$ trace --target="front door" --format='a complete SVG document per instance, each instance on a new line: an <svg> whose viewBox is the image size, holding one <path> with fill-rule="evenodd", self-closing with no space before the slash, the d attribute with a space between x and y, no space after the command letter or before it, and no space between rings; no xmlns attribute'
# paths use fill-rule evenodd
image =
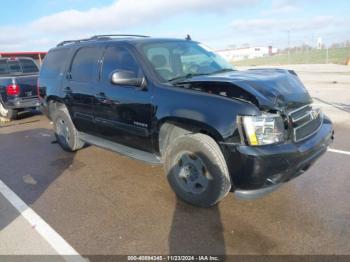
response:
<svg viewBox="0 0 350 262"><path fill-rule="evenodd" d="M114 44L106 47L104 54L100 77L100 82L95 99L95 120L99 134L103 137L118 143L147 151L152 151L151 131L153 108L151 102L151 90L147 88L142 88L136 86L116 85L111 83L111 73L116 70L126 70L134 72L137 76L142 77L143 75L141 68L130 51L125 47Z"/></svg>

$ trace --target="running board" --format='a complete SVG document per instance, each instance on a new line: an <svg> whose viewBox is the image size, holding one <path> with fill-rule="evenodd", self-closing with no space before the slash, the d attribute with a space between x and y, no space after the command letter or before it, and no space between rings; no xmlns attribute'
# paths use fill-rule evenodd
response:
<svg viewBox="0 0 350 262"><path fill-rule="evenodd" d="M129 157L135 159L155 165L162 165L161 158L151 153L136 149L123 145L114 142L98 137L91 135L85 133L79 132L79 138L83 141L89 144L97 146L111 151L116 152Z"/></svg>

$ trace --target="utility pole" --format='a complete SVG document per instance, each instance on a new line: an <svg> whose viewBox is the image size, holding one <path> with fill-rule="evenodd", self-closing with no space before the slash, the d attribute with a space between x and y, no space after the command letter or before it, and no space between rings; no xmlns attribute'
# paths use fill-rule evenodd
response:
<svg viewBox="0 0 350 262"><path fill-rule="evenodd" d="M287 31L288 37L288 64L290 64L290 30Z"/></svg>

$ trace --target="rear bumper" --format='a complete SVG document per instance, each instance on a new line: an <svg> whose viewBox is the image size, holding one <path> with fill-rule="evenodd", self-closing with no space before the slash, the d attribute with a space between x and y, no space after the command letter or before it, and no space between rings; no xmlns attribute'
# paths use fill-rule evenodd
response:
<svg viewBox="0 0 350 262"><path fill-rule="evenodd" d="M18 98L9 99L7 102L7 107L10 109L21 109L30 108L39 107L40 105L38 97L23 98L17 97Z"/></svg>
<svg viewBox="0 0 350 262"><path fill-rule="evenodd" d="M297 143L290 142L283 144L257 147L245 146L228 146L225 148L229 151L228 158L228 164L233 182L235 187L235 193L239 198L251 199L260 197L275 190L284 183L298 176L307 170L322 154L326 152L328 146L333 140L334 133L332 124L328 118L325 118L321 128L316 134L304 141Z"/></svg>

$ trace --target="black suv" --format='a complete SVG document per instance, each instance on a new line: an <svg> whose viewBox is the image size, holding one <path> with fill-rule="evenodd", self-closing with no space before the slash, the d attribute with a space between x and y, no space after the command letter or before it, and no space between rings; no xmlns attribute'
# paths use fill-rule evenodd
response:
<svg viewBox="0 0 350 262"><path fill-rule="evenodd" d="M50 50L45 59L39 78L39 94L44 112L54 123L55 132L59 143L65 150L74 151L90 144L112 150L128 156L154 164L164 164L165 172L172 188L181 199L198 206L206 207L216 204L231 191L241 198L250 199L256 198L274 190L284 183L306 171L326 150L333 138L332 123L320 110L312 106L312 99L294 71L275 69L236 70L228 63L203 44L190 40L162 39L133 35L100 35L88 39L67 41Z"/></svg>

